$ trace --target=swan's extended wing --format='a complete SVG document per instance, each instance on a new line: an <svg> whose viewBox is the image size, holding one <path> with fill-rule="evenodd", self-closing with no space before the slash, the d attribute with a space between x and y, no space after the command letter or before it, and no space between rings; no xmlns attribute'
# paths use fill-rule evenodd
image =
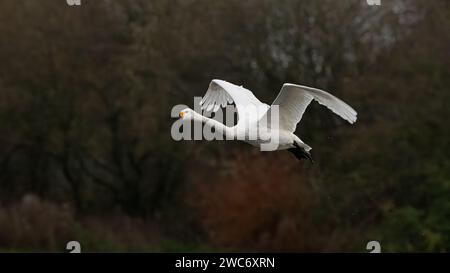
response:
<svg viewBox="0 0 450 273"><path fill-rule="evenodd" d="M202 111L203 110L216 112L220 107L226 107L228 103L235 103L238 112L239 120L239 124L244 118L244 113L249 113L248 109L257 109L260 114L256 117L253 117L257 120L266 112L269 107L268 105L263 103L256 98L251 91L241 86L238 86L222 80L215 79L212 80L206 93L200 103ZM247 114L245 118L250 118Z"/></svg>
<svg viewBox="0 0 450 273"><path fill-rule="evenodd" d="M295 131L297 123L299 123L306 109L313 99L317 101L320 104L325 106L338 115L352 124L357 120L357 113L354 109L338 98L322 90L304 86L286 83L283 86L279 94L271 106L275 105L279 105L279 128L292 132ZM262 117L261 121L270 120L271 109L269 109L266 115Z"/></svg>

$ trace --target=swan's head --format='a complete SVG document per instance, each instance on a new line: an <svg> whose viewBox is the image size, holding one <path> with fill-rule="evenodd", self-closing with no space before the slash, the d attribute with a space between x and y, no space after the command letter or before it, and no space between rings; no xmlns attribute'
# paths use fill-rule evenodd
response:
<svg viewBox="0 0 450 273"><path fill-rule="evenodd" d="M190 108L186 108L181 111L180 110L179 116L180 118L188 120L193 119L194 117L195 112L191 109Z"/></svg>

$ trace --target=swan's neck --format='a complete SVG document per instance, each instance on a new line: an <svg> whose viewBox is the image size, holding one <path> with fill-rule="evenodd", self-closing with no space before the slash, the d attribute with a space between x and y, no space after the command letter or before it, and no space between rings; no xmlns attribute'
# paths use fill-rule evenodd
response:
<svg viewBox="0 0 450 273"><path fill-rule="evenodd" d="M215 131L221 133L229 139L233 139L235 138L235 134L234 130L230 127L226 126L222 123L215 120L211 118L209 118L197 113L195 113L193 117L194 120L202 123L206 126L210 128L214 128Z"/></svg>

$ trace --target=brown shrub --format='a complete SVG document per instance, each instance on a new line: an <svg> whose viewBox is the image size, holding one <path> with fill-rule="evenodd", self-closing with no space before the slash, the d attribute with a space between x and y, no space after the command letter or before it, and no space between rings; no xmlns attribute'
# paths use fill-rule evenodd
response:
<svg viewBox="0 0 450 273"><path fill-rule="evenodd" d="M66 242L70 241L73 233L73 228L75 223L73 211L66 205L58 206L52 203L40 200L37 196L28 194L23 197L19 203L6 207L0 208L0 248L6 248L13 251L17 249L38 251L49 250L64 249Z"/></svg>
<svg viewBox="0 0 450 273"><path fill-rule="evenodd" d="M101 251L105 252L120 251L158 251L160 246L160 234L158 226L153 221L140 218L134 218L119 212L110 213L106 215L87 215L76 217L73 208L67 204L60 204L42 200L35 195L27 194L18 202L0 208L0 252L6 251L59 252L66 252L66 243L73 240L80 241L82 252L94 252Z"/></svg>
<svg viewBox="0 0 450 273"><path fill-rule="evenodd" d="M210 173L196 174L191 175L191 185L186 202L194 211L195 218L193 220L197 222L212 244L216 247L255 251L306 251L314 248L313 244L318 243L309 241L310 234L316 231L308 214L314 202L314 198L309 186L307 171L302 166L303 162L299 162L288 154L281 152L277 154L245 153L237 153L229 168L221 174L216 170Z"/></svg>

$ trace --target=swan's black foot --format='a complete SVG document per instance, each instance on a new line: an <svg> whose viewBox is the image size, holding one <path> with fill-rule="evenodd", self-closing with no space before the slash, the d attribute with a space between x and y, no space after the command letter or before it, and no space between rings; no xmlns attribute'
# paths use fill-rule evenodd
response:
<svg viewBox="0 0 450 273"><path fill-rule="evenodd" d="M306 159L310 160L311 163L315 163L314 162L310 153L305 150L299 146L295 143L294 144L295 148L291 148L287 150L292 153L298 160Z"/></svg>

